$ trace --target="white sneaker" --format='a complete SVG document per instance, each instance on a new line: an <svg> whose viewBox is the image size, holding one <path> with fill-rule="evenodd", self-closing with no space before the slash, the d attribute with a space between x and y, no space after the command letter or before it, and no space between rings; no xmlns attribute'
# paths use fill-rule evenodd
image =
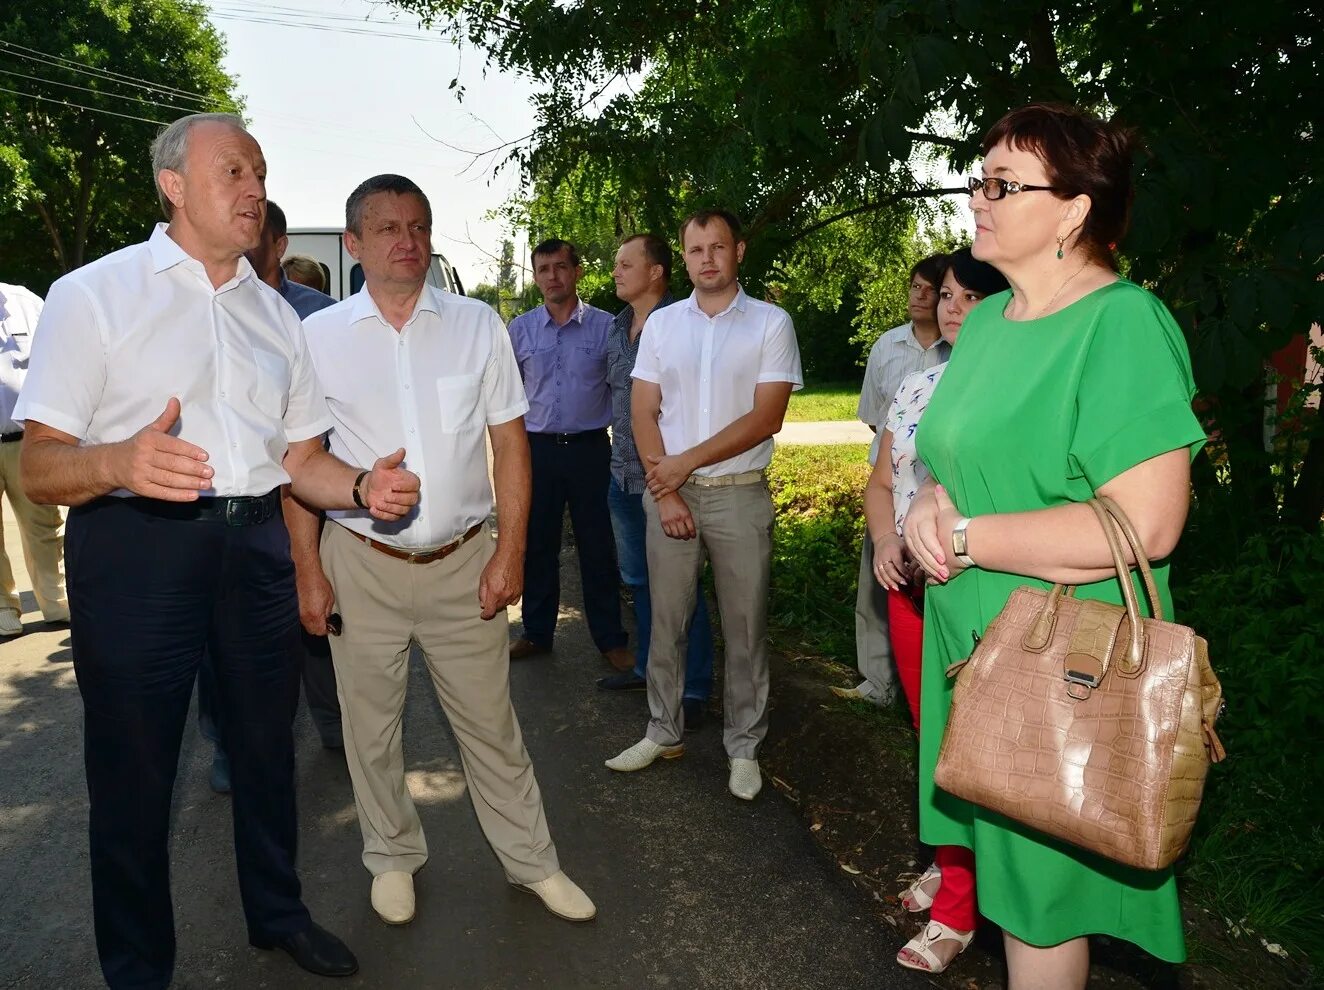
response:
<svg viewBox="0 0 1324 990"><path fill-rule="evenodd" d="M729 762L730 769L729 790L736 797L745 800L753 800L762 789L762 780L758 760L731 758Z"/></svg>
<svg viewBox="0 0 1324 990"><path fill-rule="evenodd" d="M371 902L375 911L384 922L390 925L403 925L412 921L415 915L415 894L412 874L402 871L389 871L374 877L371 890Z"/></svg>
<svg viewBox="0 0 1324 990"><path fill-rule="evenodd" d="M664 746L644 738L615 757L604 762L605 766L613 770L624 772L631 772L641 770L649 766L658 758L673 759L682 756L684 752L684 745Z"/></svg>
<svg viewBox="0 0 1324 990"><path fill-rule="evenodd" d="M541 899L545 907L556 916L569 921L588 921L596 916L596 907L583 890L570 880L562 870L543 880L525 884L510 881L516 888L533 894Z"/></svg>
<svg viewBox="0 0 1324 990"><path fill-rule="evenodd" d="M12 608L0 609L0 637L10 637L19 635L23 633L23 627L19 612Z"/></svg>
<svg viewBox="0 0 1324 990"><path fill-rule="evenodd" d="M871 684L866 681L854 687L846 688L835 686L830 687L831 693L837 697L848 700L857 700L869 702L881 708L891 706L894 695L890 693L885 695L876 694Z"/></svg>

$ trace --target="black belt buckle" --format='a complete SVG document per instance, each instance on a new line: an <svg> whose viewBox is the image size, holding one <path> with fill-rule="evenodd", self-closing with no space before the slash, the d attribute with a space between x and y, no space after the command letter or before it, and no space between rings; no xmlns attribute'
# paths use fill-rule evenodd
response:
<svg viewBox="0 0 1324 990"><path fill-rule="evenodd" d="M270 496L257 496L253 497L232 497L225 502L224 521L227 526L248 526L261 524L271 517Z"/></svg>
<svg viewBox="0 0 1324 990"><path fill-rule="evenodd" d="M554 442L559 445L568 445L576 434L564 433L556 433L554 436Z"/></svg>

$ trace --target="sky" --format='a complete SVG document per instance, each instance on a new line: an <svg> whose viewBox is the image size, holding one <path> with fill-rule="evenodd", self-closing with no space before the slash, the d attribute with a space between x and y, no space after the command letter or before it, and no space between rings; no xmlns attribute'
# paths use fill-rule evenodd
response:
<svg viewBox="0 0 1324 990"><path fill-rule="evenodd" d="M533 80L485 67L484 52L468 46L462 50L380 3L357 0L209 0L213 24L227 39L226 71L236 78L253 135L259 140L268 164L268 196L283 207L290 227L343 226L345 197L361 180L378 173L395 172L411 177L429 197L434 211L433 246L456 266L466 287L492 280L492 258L506 233L502 222L484 218L520 189L519 171L513 164L498 172L490 164L504 155L488 156L478 162L459 149L483 151L528 134L534 126ZM457 75L465 90L463 102L447 87Z"/></svg>

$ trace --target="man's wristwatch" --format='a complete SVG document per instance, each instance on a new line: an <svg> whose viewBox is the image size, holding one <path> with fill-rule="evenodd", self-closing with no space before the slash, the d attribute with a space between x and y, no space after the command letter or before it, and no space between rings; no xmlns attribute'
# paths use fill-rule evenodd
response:
<svg viewBox="0 0 1324 990"><path fill-rule="evenodd" d="M955 555L962 565L968 568L977 566L975 562L968 554L967 534L966 530L971 521L971 517L962 517L956 524L952 533L952 548Z"/></svg>

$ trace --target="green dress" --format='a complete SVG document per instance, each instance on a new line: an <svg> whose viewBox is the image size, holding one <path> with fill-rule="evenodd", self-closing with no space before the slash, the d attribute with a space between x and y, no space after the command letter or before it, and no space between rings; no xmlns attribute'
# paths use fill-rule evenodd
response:
<svg viewBox="0 0 1324 990"><path fill-rule="evenodd" d="M1137 285L1121 279L1042 319L1014 322L1003 316L1010 292L988 298L969 315L943 378L921 420L917 440L919 455L964 515L1023 512L1088 500L1106 482L1146 459L1181 448L1199 449L1205 435L1190 407L1194 391L1189 354L1180 330L1163 303ZM1180 963L1185 955L1178 897L1171 869L1153 872L1130 869L1051 838L938 790L932 778L951 701L952 682L945 676L946 666L970 655L973 632L983 632L1017 586L1049 584L1018 575L973 568L926 595L920 722L920 836L925 843L957 845L974 849L979 907L983 915L1030 945L1050 946L1081 935L1100 933L1130 940L1161 959ZM1120 602L1120 589L1115 579L1078 588L1077 597ZM1170 618L1167 562L1153 571Z"/></svg>

